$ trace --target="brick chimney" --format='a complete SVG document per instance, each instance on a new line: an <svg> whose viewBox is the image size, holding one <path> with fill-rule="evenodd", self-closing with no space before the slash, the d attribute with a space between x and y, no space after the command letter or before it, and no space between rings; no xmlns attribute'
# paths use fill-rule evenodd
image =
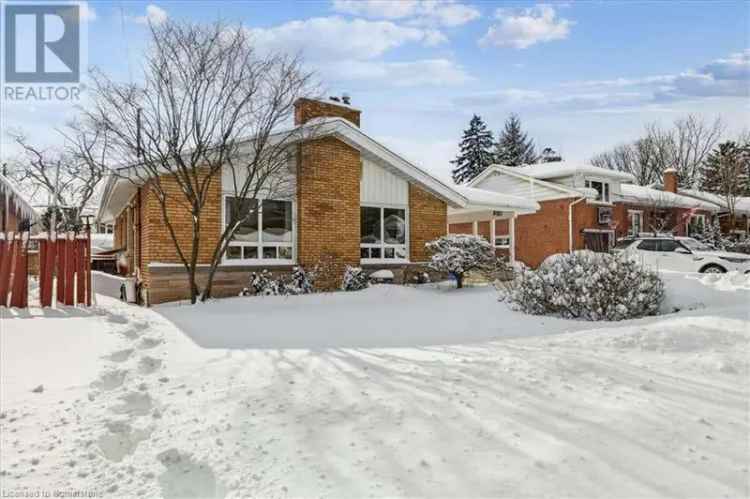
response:
<svg viewBox="0 0 750 499"><path fill-rule="evenodd" d="M677 188L678 184L677 179L677 172L674 168L669 168L663 171L663 178L664 190L673 193L677 193Z"/></svg>
<svg viewBox="0 0 750 499"><path fill-rule="evenodd" d="M300 98L294 103L295 111L295 125L301 125L313 119L323 117L338 117L346 119L358 127L360 126L360 111L347 105L331 101L325 101L306 98Z"/></svg>

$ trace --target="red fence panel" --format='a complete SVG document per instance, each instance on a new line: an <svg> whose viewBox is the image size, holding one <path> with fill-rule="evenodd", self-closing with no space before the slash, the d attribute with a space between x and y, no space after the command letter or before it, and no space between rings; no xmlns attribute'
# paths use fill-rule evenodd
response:
<svg viewBox="0 0 750 499"><path fill-rule="evenodd" d="M72 306L79 305L91 305L91 290L90 238L70 238L60 234L55 241L44 238L39 238L39 302L42 307L52 306L53 302L61 303ZM26 235L10 233L6 235L0 234L0 306L8 306L21 307L28 307L28 240ZM56 296L52 295L56 286Z"/></svg>
<svg viewBox="0 0 750 499"><path fill-rule="evenodd" d="M65 290L63 303L70 306L75 305L74 296L75 254L74 240L65 239L65 272L64 276L65 284Z"/></svg>
<svg viewBox="0 0 750 499"><path fill-rule="evenodd" d="M13 248L13 240L3 239L5 240L0 241L0 246L2 249L2 254L0 260L0 306L7 306L8 300L8 293L10 288L11 266L14 255ZM11 232L10 238L13 237Z"/></svg>
<svg viewBox="0 0 750 499"><path fill-rule="evenodd" d="M86 248L88 241L83 239L75 239L76 247L77 264L76 269L76 301L78 305L86 303L86 263L87 257L86 252Z"/></svg>
<svg viewBox="0 0 750 499"><path fill-rule="evenodd" d="M58 237L55 243L56 261L57 262L56 267L55 275L57 279L56 291L56 301L62 303L64 299L65 291L65 239Z"/></svg>
<svg viewBox="0 0 750 499"><path fill-rule="evenodd" d="M40 241L40 303L42 307L48 307L52 305L52 296L54 280L55 261L56 251L56 242L44 239Z"/></svg>
<svg viewBox="0 0 750 499"><path fill-rule="evenodd" d="M27 246L25 241L20 237L15 241L15 258L13 272L13 282L11 300L11 306L14 307L24 308L28 306L28 279L27 256Z"/></svg>

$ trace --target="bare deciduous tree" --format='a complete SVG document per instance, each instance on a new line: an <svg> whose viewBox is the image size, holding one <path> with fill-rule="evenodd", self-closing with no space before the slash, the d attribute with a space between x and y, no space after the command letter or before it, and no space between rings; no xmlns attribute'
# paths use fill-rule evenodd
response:
<svg viewBox="0 0 750 499"><path fill-rule="evenodd" d="M49 147L38 146L21 131L11 131L7 133L21 149L22 155L11 162L10 174L16 181L29 189L29 194L32 199L46 200L49 204L64 209L68 222L77 223L84 210L94 199L98 185L106 173L105 161L109 145L107 133L103 130L90 126L82 126L80 122L70 122L62 129L58 130L62 138L61 145Z"/></svg>
<svg viewBox="0 0 750 499"><path fill-rule="evenodd" d="M650 185L661 181L663 171L668 168L676 168L680 187L695 188L700 182L701 165L724 131L725 127L721 119L717 118L710 122L693 114L686 117L676 120L671 128L664 129L657 123L646 124L642 137L630 143L617 146L610 151L598 154L591 159L592 165L632 173L639 185Z"/></svg>
<svg viewBox="0 0 750 499"><path fill-rule="evenodd" d="M143 81L138 84L119 84L100 72L94 72L93 105L87 114L93 123L111 133L113 156L129 166L117 170L118 174L150 190L158 201L163 221L188 277L192 304L201 294L196 278L203 221L202 215L212 188L225 175L236 198L256 198L262 189L268 196L286 164L286 154L295 132L275 133L293 115L293 101L310 90L311 74L302 70L300 59L282 54L260 54L256 52L246 30L219 22L209 25L198 25L169 21L151 28L151 45L145 56ZM236 230L252 214L237 201L226 217L234 222L225 226L212 252L208 286L203 290L203 298L210 296L214 274ZM189 212L191 245L182 244L176 230L173 205Z"/></svg>

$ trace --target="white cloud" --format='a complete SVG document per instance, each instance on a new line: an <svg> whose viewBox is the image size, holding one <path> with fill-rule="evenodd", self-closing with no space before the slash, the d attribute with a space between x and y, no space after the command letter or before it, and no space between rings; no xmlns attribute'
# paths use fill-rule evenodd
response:
<svg viewBox="0 0 750 499"><path fill-rule="evenodd" d="M381 55L387 51L408 43L420 43L426 46L432 46L446 42L445 37L438 31L398 25L388 21L371 21L360 19L348 20L337 16L291 21L272 28L250 28L249 32L260 49L288 52L302 52L309 61L331 61L372 59Z"/></svg>
<svg viewBox="0 0 750 499"><path fill-rule="evenodd" d="M713 97L750 97L750 48L742 52L732 54L725 58L719 58L699 68L673 74L636 77L623 77L611 79L578 81L562 83L559 87L583 90L592 89L603 91L602 95L612 95L615 101L618 94L605 94L607 88L638 88L650 103Z"/></svg>
<svg viewBox="0 0 750 499"><path fill-rule="evenodd" d="M149 4L146 8L146 12L144 16L139 16L134 18L135 22L142 24L150 24L156 26L163 23L168 19L168 15L167 11L161 8L154 4Z"/></svg>
<svg viewBox="0 0 750 499"><path fill-rule="evenodd" d="M402 0L398 1L390 0L333 0L333 9L338 12L372 18L391 19L410 19L410 23L425 25L436 25L448 27L463 25L482 16L479 10L473 6L458 2L454 0Z"/></svg>
<svg viewBox="0 0 750 499"><path fill-rule="evenodd" d="M698 71L701 73L709 74L716 80L746 80L750 79L750 49L745 49L743 52L731 54L728 58L720 58L706 65Z"/></svg>
<svg viewBox="0 0 750 499"><path fill-rule="evenodd" d="M508 46L520 49L524 49L538 43L548 42L567 38L574 23L568 19L557 18L554 7L547 5L542 4L517 12L512 12L505 9L498 9L495 16L498 22L489 27L487 32L479 41L480 45Z"/></svg>
<svg viewBox="0 0 750 499"><path fill-rule="evenodd" d="M405 62L363 61L339 61L318 66L322 74L332 79L340 81L368 81L380 85L385 84L398 87L425 86L440 86L459 85L474 79L462 67L447 59L426 59Z"/></svg>

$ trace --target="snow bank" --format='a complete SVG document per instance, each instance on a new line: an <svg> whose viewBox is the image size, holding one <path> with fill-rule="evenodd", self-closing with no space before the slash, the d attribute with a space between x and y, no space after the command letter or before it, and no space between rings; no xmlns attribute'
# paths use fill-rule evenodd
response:
<svg viewBox="0 0 750 499"><path fill-rule="evenodd" d="M731 272L723 274L707 274L661 271L660 274L665 283L666 296L661 308L662 313L668 313L681 310L691 310L709 307L722 307L743 305L747 306L750 314L750 274L743 274L736 272Z"/></svg>
<svg viewBox="0 0 750 499"><path fill-rule="evenodd" d="M490 287L456 290L438 286L374 286L361 292L226 299L194 306L135 307L98 295L99 309L0 310L0 481L4 492L87 490L104 496L181 497L739 497L746 495L749 461L747 449L748 352L750 336L746 305L729 305L732 294L745 293L739 278L677 275L667 276L668 287L703 286L705 308L617 323L566 321L511 312Z"/></svg>

